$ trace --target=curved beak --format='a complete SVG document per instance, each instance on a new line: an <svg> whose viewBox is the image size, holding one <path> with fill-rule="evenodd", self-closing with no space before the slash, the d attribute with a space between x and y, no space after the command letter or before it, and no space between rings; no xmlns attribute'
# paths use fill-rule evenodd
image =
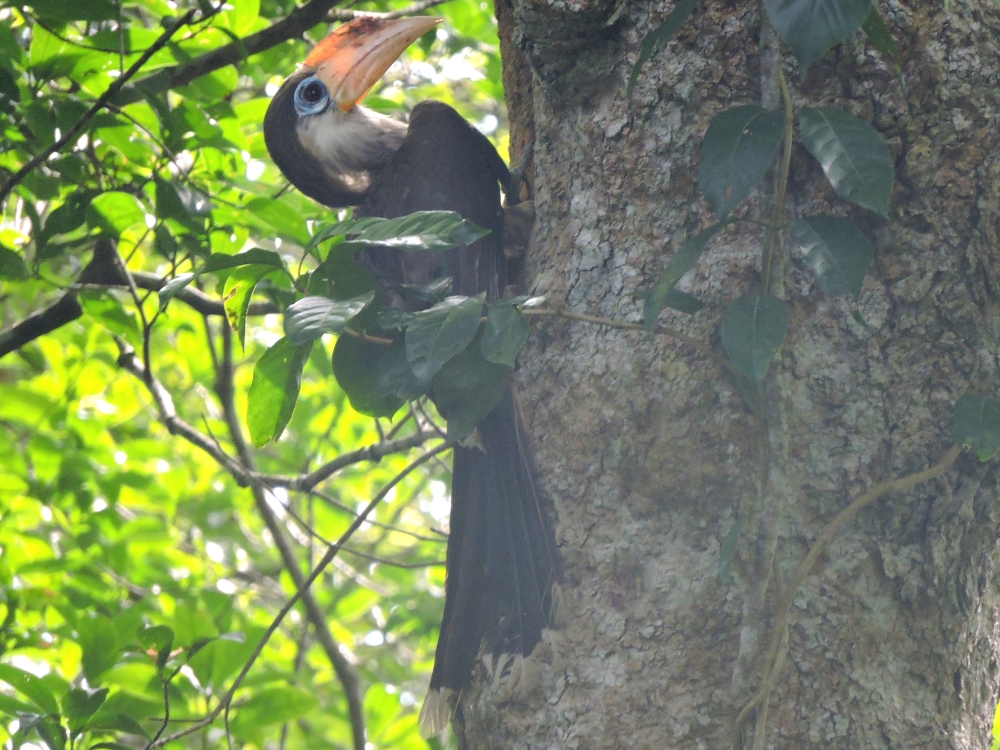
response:
<svg viewBox="0 0 1000 750"><path fill-rule="evenodd" d="M305 61L305 65L316 69L316 75L326 86L332 99L342 111L348 111L356 105L410 44L443 20L439 18L416 17L387 20L368 17L359 17L337 28L313 49Z"/></svg>

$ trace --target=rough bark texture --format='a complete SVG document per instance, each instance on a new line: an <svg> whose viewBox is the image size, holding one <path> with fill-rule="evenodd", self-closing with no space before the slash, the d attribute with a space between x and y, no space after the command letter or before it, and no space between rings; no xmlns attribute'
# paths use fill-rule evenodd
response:
<svg viewBox="0 0 1000 750"><path fill-rule="evenodd" d="M472 748L724 748L731 745L734 718L757 687L775 593L829 519L877 480L925 469L951 446L951 406L970 385L995 394L998 373L1000 216L1000 13L992 0L955 0L950 4L892 0L878 4L902 50L902 83L860 34L826 55L802 78L791 57L783 57L795 105L837 106L870 121L888 139L898 169L889 222L838 201L804 148L795 147L787 207L792 217L821 212L849 215L862 225L878 249L859 306L876 335L854 322L847 301L825 299L793 252L784 282L791 320L784 350L772 366L769 406L771 462L765 491L759 492L763 441L753 419L721 369L675 341L566 321L540 325L522 359L520 381L545 483L554 498L568 578L564 597L569 617L565 664L551 669L540 692L514 697L484 686L462 700L465 742ZM515 144L534 128L535 229L528 262L534 289L555 304L602 316L640 320L637 292L653 283L671 253L714 218L697 191L697 150L710 120L729 106L774 100L774 73L760 54L761 21L755 4L702 2L683 31L645 67L630 106L623 91L642 36L661 21L672 5L591 0L500 0L501 37L525 56L506 54ZM944 478L884 499L863 513L838 536L799 592L790 615L788 661L771 697L766 746L784 748L987 748L998 691L998 500L996 468L964 456ZM761 231L745 225L716 240L681 286L708 304L694 317L663 313L669 323L716 347L721 311L729 301L759 287ZM719 576L720 549L737 518L743 524L730 577ZM769 208L767 196L752 199L739 213L759 220ZM525 60L532 70L529 111L526 102Z"/></svg>

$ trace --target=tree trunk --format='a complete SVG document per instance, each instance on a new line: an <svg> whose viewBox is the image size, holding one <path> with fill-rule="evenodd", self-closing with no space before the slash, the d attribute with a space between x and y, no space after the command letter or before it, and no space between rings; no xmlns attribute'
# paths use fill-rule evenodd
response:
<svg viewBox="0 0 1000 750"><path fill-rule="evenodd" d="M660 23L672 5L498 0L515 153L534 132L535 227L528 260L530 288L556 306L615 319L642 320L637 293L653 284L668 258L690 237L715 220L697 188L697 157L708 122L727 107L755 102L778 107L777 63L784 64L795 106L836 106L872 123L889 143L897 168L889 222L836 199L817 163L796 143L784 216L792 218L824 211L853 217L877 247L858 307L873 333L855 321L846 298L825 298L793 250L777 292L790 306L789 332L767 380L763 430L720 365L675 339L556 319L540 323L522 357L519 379L545 485L553 498L567 571L564 664L554 663L536 693L512 696L485 684L464 697L458 727L469 748L750 748L756 726L763 748L988 748L998 693L997 484L995 467L964 454L943 476L882 498L841 529L797 592L788 617L787 656L767 704L737 729L737 716L760 686L781 589L828 522L849 503L884 478L907 476L935 464L950 448L952 404L969 388L995 389L1000 218L1000 15L993 0L879 3L902 54L900 76L859 32L802 73L752 4L702 2L680 33L643 68L630 106L624 88L643 35ZM763 228L745 222L717 237L681 287L707 303L694 317L666 311L661 320L721 353L717 331L725 304L760 285ZM773 199L756 193L739 215L766 222ZM738 540L729 566L726 539Z"/></svg>

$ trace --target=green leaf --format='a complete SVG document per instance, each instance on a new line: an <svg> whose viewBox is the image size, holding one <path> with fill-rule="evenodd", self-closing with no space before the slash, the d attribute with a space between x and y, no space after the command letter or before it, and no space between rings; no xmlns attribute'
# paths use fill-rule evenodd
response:
<svg viewBox="0 0 1000 750"><path fill-rule="evenodd" d="M899 72L900 69L899 56L899 50L892 36L876 6L872 4L871 9L862 25L862 29L872 46L885 56Z"/></svg>
<svg viewBox="0 0 1000 750"><path fill-rule="evenodd" d="M414 375L407 359L405 342L401 339L396 339L391 346L383 347L375 374L375 392L380 396L394 396L404 400L414 400L426 392L428 384L420 382Z"/></svg>
<svg viewBox="0 0 1000 750"><path fill-rule="evenodd" d="M291 417L300 390L302 370L312 347L312 340L299 347L287 338L282 338L267 350L254 367L253 380L248 393L247 423L253 445L259 447L280 436Z"/></svg>
<svg viewBox="0 0 1000 750"><path fill-rule="evenodd" d="M874 211L886 217L894 180L893 161L885 140L870 124L837 109L804 107L800 113L800 128L805 146L819 162L832 186L839 196L856 204Z"/></svg>
<svg viewBox="0 0 1000 750"><path fill-rule="evenodd" d="M159 301L161 310L165 309L168 304L176 295L190 284L199 275L194 273L183 273L168 281L158 292Z"/></svg>
<svg viewBox="0 0 1000 750"><path fill-rule="evenodd" d="M457 213L449 211L423 211L392 219L369 217L347 221L325 227L315 235L308 249L333 236L342 235L351 235L350 242L355 251L371 246L391 247L401 250L421 250L438 251L447 250L460 245L469 244L489 233L489 230L480 228Z"/></svg>
<svg viewBox="0 0 1000 750"><path fill-rule="evenodd" d="M123 714L110 714L102 712L96 715L88 724L87 729L91 731L98 730L109 730L122 732L145 738L150 739L148 732L136 721L132 718Z"/></svg>
<svg viewBox="0 0 1000 750"><path fill-rule="evenodd" d="M860 230L850 221L841 217L820 215L803 218L792 222L790 229L791 238L805 252L805 260L813 269L820 287L827 296L852 295L856 300L860 294L867 269L874 261L874 249Z"/></svg>
<svg viewBox="0 0 1000 750"><path fill-rule="evenodd" d="M0 712L11 717L17 717L19 714L36 712L38 707L18 700L0 692Z"/></svg>
<svg viewBox="0 0 1000 750"><path fill-rule="evenodd" d="M135 313L126 310L120 301L111 292L87 289L80 292L78 296L81 307L87 314L114 334L123 338L136 349L142 349L142 336Z"/></svg>
<svg viewBox="0 0 1000 750"><path fill-rule="evenodd" d="M342 243L333 247L326 258L309 277L309 288L311 292L336 299L350 299L359 297L375 289L376 283L371 273L354 258L358 248L352 243Z"/></svg>
<svg viewBox="0 0 1000 750"><path fill-rule="evenodd" d="M979 459L984 462L993 458L1000 449L1000 400L982 397L969 392L960 397L954 406L953 423L953 437L955 442L975 452Z"/></svg>
<svg viewBox="0 0 1000 750"><path fill-rule="evenodd" d="M314 693L290 686L275 686L263 688L259 691L236 710L229 724L236 735L242 735L260 728L283 723L305 714L318 706L318 699Z"/></svg>
<svg viewBox="0 0 1000 750"><path fill-rule="evenodd" d="M93 227L101 230L117 238L126 230L137 224L145 224L146 211L136 198L127 192L111 191L96 196L86 210L87 222Z"/></svg>
<svg viewBox="0 0 1000 750"><path fill-rule="evenodd" d="M284 319L284 332L289 341L296 346L316 340L326 333L341 333L349 320L359 313L370 303L374 296L374 291L350 300L336 301L324 297L310 296L297 301L286 309Z"/></svg>
<svg viewBox="0 0 1000 750"><path fill-rule="evenodd" d="M479 297L472 298L455 296L447 298L438 305L414 314L405 333L406 353L413 374L421 383L429 383L448 359L464 349L472 340L478 330L484 301Z"/></svg>
<svg viewBox="0 0 1000 750"><path fill-rule="evenodd" d="M0 244L0 278L11 280L15 280L25 278L29 272L26 264L20 254Z"/></svg>
<svg viewBox="0 0 1000 750"><path fill-rule="evenodd" d="M82 663L84 674L91 685L98 684L101 676L116 664L122 651L113 622L108 617L99 614L92 617L82 616L77 625L79 636L79 644L83 650Z"/></svg>
<svg viewBox="0 0 1000 750"><path fill-rule="evenodd" d="M89 719L103 704L109 692L107 688L102 688L94 690L89 690L81 688L75 688L67 693L62 700L63 713L72 724L77 725Z"/></svg>
<svg viewBox="0 0 1000 750"><path fill-rule="evenodd" d="M282 201L264 198L254 198L246 204L249 211L282 234L294 240L305 248L311 240L304 220L294 210L290 210L288 205Z"/></svg>
<svg viewBox="0 0 1000 750"><path fill-rule="evenodd" d="M259 281L268 275L276 272L273 266L255 264L238 266L230 272L224 286L224 304L228 320L237 332L241 347L245 348L246 322L246 316L253 293Z"/></svg>
<svg viewBox="0 0 1000 750"><path fill-rule="evenodd" d="M278 253L256 248L232 255L219 253L211 255L202 272L209 273L232 268L250 265L257 265L268 266L273 269L285 270L284 261Z"/></svg>
<svg viewBox="0 0 1000 750"><path fill-rule="evenodd" d="M631 71L625 96L630 99L636 82L643 66L661 47L675 35L691 15L696 4L696 0L679 0L672 11L657 28L646 34L641 43L640 52L637 60Z"/></svg>
<svg viewBox="0 0 1000 750"><path fill-rule="evenodd" d="M458 440L470 434L476 426L498 403L508 382L511 369L507 366L486 361L480 354L479 347L475 343L447 361L431 383L431 396L440 413L447 421L447 438Z"/></svg>
<svg viewBox="0 0 1000 750"><path fill-rule="evenodd" d="M116 6L112 0L92 0L69 2L65 0L31 0L29 4L38 16L47 21L61 23L71 21L103 21L116 19L117 15Z"/></svg>
<svg viewBox="0 0 1000 750"><path fill-rule="evenodd" d="M784 113L779 110L767 110L755 104L728 109L714 119L706 132L699 161L699 188L712 205L719 221L725 221L731 211L747 198L764 177L784 136Z"/></svg>
<svg viewBox="0 0 1000 750"><path fill-rule="evenodd" d="M871 0L764 0L764 7L779 36L792 50L804 70L831 48L856 32L870 12Z"/></svg>
<svg viewBox="0 0 1000 750"><path fill-rule="evenodd" d="M788 315L786 303L777 297L755 293L738 298L725 309L722 326L722 343L727 356L732 364L746 377L759 384L765 379L771 361L782 345L788 327Z"/></svg>
<svg viewBox="0 0 1000 750"><path fill-rule="evenodd" d="M527 340L530 333L530 326L516 305L499 303L489 306L480 345L480 351L484 359L489 362L505 365L511 368L515 366L516 356Z"/></svg>
<svg viewBox="0 0 1000 750"><path fill-rule="evenodd" d="M138 641L143 648L149 650L154 650L158 652L171 648L175 637L173 629L167 626L161 625L140 628L136 633Z"/></svg>
<svg viewBox="0 0 1000 750"><path fill-rule="evenodd" d="M0 664L0 680L6 683L30 700L45 714L54 715L59 715L59 707L54 696L49 688L42 679L32 674L8 664Z"/></svg>
<svg viewBox="0 0 1000 750"><path fill-rule="evenodd" d="M655 287L639 296L645 301L643 314L646 330L652 332L660 314L670 298L675 286L684 274L691 269L702 253L710 240L724 225L717 223L703 230L688 240L666 265Z"/></svg>
<svg viewBox="0 0 1000 750"><path fill-rule="evenodd" d="M332 360L334 374L339 385L347 395L353 408L363 414L379 417L392 417L405 401L394 394L381 391L377 388L376 380L383 358L387 354L388 346L341 334L337 341Z"/></svg>

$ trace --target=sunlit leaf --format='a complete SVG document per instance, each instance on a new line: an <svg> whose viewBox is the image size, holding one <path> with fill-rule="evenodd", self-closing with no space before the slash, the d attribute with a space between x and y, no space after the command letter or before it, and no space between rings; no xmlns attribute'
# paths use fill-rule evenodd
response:
<svg viewBox="0 0 1000 750"><path fill-rule="evenodd" d="M248 393L247 425L254 445L261 446L280 436L291 417L299 392L303 367L311 349L312 342L299 346L284 337L268 349L255 365L253 380Z"/></svg>
<svg viewBox="0 0 1000 750"><path fill-rule="evenodd" d="M30 673L8 664L0 663L0 681L6 683L33 702L42 712L55 715L59 713L59 707L54 696L51 691L42 679Z"/></svg>

